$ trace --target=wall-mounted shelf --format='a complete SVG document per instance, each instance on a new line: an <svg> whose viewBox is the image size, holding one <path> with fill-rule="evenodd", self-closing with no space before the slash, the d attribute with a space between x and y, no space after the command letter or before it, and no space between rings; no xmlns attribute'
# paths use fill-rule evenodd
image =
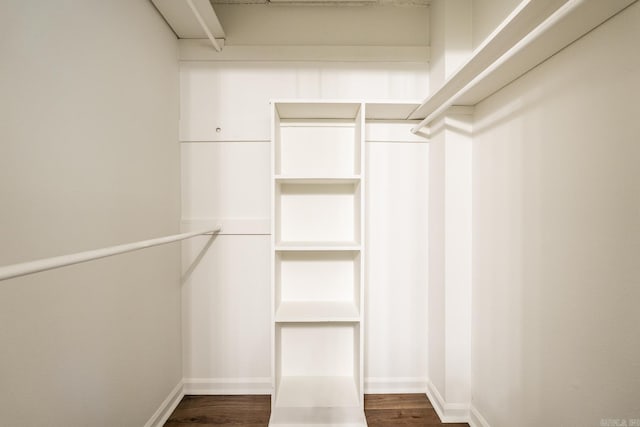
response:
<svg viewBox="0 0 640 427"><path fill-rule="evenodd" d="M318 322L322 323L337 322L357 322L360 320L358 307L352 302L330 301L291 301L289 302L281 302L279 307L276 312L275 321L279 323L288 322Z"/></svg>
<svg viewBox="0 0 640 427"><path fill-rule="evenodd" d="M360 175L340 176L315 177L303 176L296 176L276 175L274 180L278 183L287 184L354 184L359 182L361 178Z"/></svg>
<svg viewBox="0 0 640 427"><path fill-rule="evenodd" d="M280 242L274 246L275 251L281 252L290 251L360 251L362 247L358 242L313 242Z"/></svg>
<svg viewBox="0 0 640 427"><path fill-rule="evenodd" d="M524 0L473 53L469 59L437 90L412 112L409 118L423 120L412 130L415 132L427 125L454 105L473 106L533 68L637 0Z"/></svg>
<svg viewBox="0 0 640 427"><path fill-rule="evenodd" d="M313 183L291 183L275 181L275 217L278 221L275 231L276 243L316 242L320 243L331 242L359 242L361 235L360 227L361 219L361 190L359 182L333 183L333 180L325 181L330 183L317 183L324 180L313 179Z"/></svg>
<svg viewBox="0 0 640 427"><path fill-rule="evenodd" d="M352 323L286 323L276 325L276 392L270 425L286 424L291 425L340 425L367 426L364 418L361 373L360 322Z"/></svg>

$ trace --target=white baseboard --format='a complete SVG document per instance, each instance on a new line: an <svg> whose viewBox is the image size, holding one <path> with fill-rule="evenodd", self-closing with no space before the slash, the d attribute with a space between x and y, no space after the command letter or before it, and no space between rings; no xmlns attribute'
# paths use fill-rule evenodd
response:
<svg viewBox="0 0 640 427"><path fill-rule="evenodd" d="M181 380L169 394L149 420L145 423L144 427L162 427L185 395L183 388L183 383Z"/></svg>
<svg viewBox="0 0 640 427"><path fill-rule="evenodd" d="M272 394L273 389L270 377L259 377L255 378L186 378L178 383L143 427L162 427L185 395L211 395ZM471 427L491 427L474 405L446 403L435 386L425 378L416 378L412 377L400 378L369 377L365 379L365 393L369 394L418 393L426 393L440 419L444 423L468 422Z"/></svg>
<svg viewBox="0 0 640 427"><path fill-rule="evenodd" d="M469 421L470 427L490 427L490 425L473 404L471 404L470 407Z"/></svg>
<svg viewBox="0 0 640 427"><path fill-rule="evenodd" d="M364 379L364 394L383 394L406 393L426 393L428 381L427 378L411 377L402 377L398 378L394 377L369 377Z"/></svg>
<svg viewBox="0 0 640 427"><path fill-rule="evenodd" d="M447 403L430 380L427 387L427 395L442 423L466 423L470 420L469 405L462 403Z"/></svg>
<svg viewBox="0 0 640 427"><path fill-rule="evenodd" d="M186 378L183 380L184 384L184 395L240 395L244 394L257 395L272 394L273 389L272 382L270 377L258 377L254 378Z"/></svg>

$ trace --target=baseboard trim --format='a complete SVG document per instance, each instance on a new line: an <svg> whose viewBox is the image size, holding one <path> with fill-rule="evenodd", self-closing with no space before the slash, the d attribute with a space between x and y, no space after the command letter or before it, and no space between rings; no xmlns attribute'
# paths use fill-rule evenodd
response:
<svg viewBox="0 0 640 427"><path fill-rule="evenodd" d="M185 395L184 390L183 381L180 381L169 394L149 420L145 423L144 427L162 427Z"/></svg>
<svg viewBox="0 0 640 427"><path fill-rule="evenodd" d="M272 394L273 389L270 377L258 377L254 378L185 378L177 384L143 427L162 427L185 395L213 395ZM371 377L365 379L365 394L426 393L442 423L451 423L468 422L471 427L491 427L474 405L446 403L436 387L428 379L411 377L397 378Z"/></svg>
<svg viewBox="0 0 640 427"><path fill-rule="evenodd" d="M427 395L442 423L465 423L469 422L470 416L469 409L469 405L462 403L447 403L430 380L427 386Z"/></svg>
<svg viewBox="0 0 640 427"><path fill-rule="evenodd" d="M273 389L272 382L270 377L257 377L255 378L186 378L183 380L184 384L184 395L242 395L244 394L257 395L272 394Z"/></svg>
<svg viewBox="0 0 640 427"><path fill-rule="evenodd" d="M470 427L490 427L489 423L486 420L473 404L471 404L470 407L469 421Z"/></svg>
<svg viewBox="0 0 640 427"><path fill-rule="evenodd" d="M364 379L364 394L383 394L406 393L425 393L427 388L428 381L427 378L411 377L401 377L397 378L389 377L369 377Z"/></svg>

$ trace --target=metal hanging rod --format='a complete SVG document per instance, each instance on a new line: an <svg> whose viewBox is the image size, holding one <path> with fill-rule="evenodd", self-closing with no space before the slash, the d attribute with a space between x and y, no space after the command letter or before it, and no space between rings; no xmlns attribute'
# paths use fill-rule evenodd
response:
<svg viewBox="0 0 640 427"><path fill-rule="evenodd" d="M21 263L0 267L0 281L67 266L120 254L179 241L201 235L214 235L220 232L222 227L217 225L215 228L201 231L184 233L109 247L93 250Z"/></svg>

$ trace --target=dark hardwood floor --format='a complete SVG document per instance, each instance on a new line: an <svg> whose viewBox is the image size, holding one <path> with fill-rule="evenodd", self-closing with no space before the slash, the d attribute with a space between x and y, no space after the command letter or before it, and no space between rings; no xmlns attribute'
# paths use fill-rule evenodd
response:
<svg viewBox="0 0 640 427"><path fill-rule="evenodd" d="M244 396L185 396L168 420L164 427L244 426L249 427L267 427L270 414L270 396L258 395ZM369 427L391 427L395 426L432 427L440 426L453 427L469 427L467 423L457 424L442 424L425 394L388 394L384 395L365 395L365 413Z"/></svg>

